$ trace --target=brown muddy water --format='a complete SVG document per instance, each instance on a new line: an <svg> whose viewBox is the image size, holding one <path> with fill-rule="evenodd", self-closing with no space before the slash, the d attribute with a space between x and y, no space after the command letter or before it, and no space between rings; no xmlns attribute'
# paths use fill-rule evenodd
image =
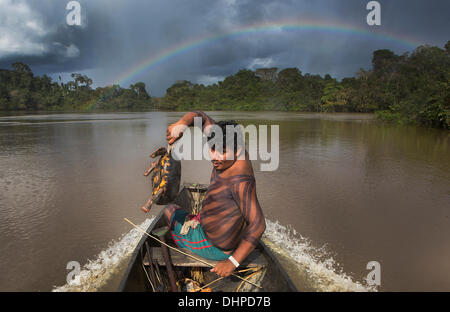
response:
<svg viewBox="0 0 450 312"><path fill-rule="evenodd" d="M271 172L260 172L257 160L255 166L257 193L268 223L264 239L276 250L295 278L295 283L306 290L366 290L367 262L378 261L381 266L381 284L378 291L450 291L450 132L442 130L384 125L374 121L371 115L351 114L311 114L268 112L260 113L216 112L211 114L216 120L234 119L243 124L280 125L280 162L278 170ZM90 276L82 281L93 284L83 290L113 290L119 281L128 255L139 237L122 218L127 217L137 223L148 224L151 215L143 215L139 209L149 194L150 181L142 177L149 160L148 155L157 147L165 145L164 136L167 125L177 120L182 113L148 112L139 113L2 115L0 123L0 291L49 291L66 283L68 261L77 261L85 266L83 272ZM211 166L207 161L182 161L182 181L208 182ZM153 215L161 208L155 207Z"/></svg>

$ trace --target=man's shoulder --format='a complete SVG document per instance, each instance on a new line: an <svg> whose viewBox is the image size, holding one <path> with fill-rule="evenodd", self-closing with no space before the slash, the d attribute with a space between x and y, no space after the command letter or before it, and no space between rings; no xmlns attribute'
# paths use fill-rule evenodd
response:
<svg viewBox="0 0 450 312"><path fill-rule="evenodd" d="M233 170L232 174L235 175L245 175L254 176L254 173L251 161L247 158L245 159L239 160L236 160L234 168L232 168Z"/></svg>
<svg viewBox="0 0 450 312"><path fill-rule="evenodd" d="M252 168L250 167L242 166L242 168L238 168L234 171L230 177L230 185L238 183L249 182L251 182L255 180L254 174Z"/></svg>

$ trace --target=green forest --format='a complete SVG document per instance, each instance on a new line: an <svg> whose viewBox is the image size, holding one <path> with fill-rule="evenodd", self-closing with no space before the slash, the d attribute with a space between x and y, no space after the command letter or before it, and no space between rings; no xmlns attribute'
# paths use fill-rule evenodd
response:
<svg viewBox="0 0 450 312"><path fill-rule="evenodd" d="M216 84L207 86L186 81L178 81L167 89L165 96L158 98L150 96L143 81L125 88L116 85L92 88L93 80L84 75L76 73L72 74L73 80L65 83L60 80L54 83L48 75L34 76L29 66L23 63L14 63L11 70L0 69L0 110L57 111L134 110L176 110L180 111L199 110L291 111L308 112L354 112L375 113L380 120L403 124L414 124L439 128L450 129L450 40L443 48L432 46L420 46L410 53L398 55L389 50L378 50L373 52L371 69L358 71L354 77L338 80L327 74L323 78L319 75L303 74L299 68L272 69L273 75L268 77L251 70L243 69Z"/></svg>

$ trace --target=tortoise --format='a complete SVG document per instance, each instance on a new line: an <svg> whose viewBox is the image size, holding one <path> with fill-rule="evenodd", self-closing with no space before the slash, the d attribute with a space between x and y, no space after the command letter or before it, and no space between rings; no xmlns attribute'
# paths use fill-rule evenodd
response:
<svg viewBox="0 0 450 312"><path fill-rule="evenodd" d="M180 187L181 171L181 162L172 156L171 145L169 145L167 149L164 147L160 147L153 152L150 156L152 158L160 157L154 161L150 165L144 172L144 176L150 176L152 183L152 193L148 201L141 209L145 212L149 212L152 204L165 205L173 201L178 193Z"/></svg>

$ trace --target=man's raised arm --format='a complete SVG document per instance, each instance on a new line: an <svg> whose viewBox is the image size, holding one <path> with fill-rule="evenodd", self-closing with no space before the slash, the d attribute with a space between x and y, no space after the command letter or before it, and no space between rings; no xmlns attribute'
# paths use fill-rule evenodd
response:
<svg viewBox="0 0 450 312"><path fill-rule="evenodd" d="M215 121L208 115L201 111L192 111L194 112L189 112L184 115L180 120L175 123L171 124L167 129L166 138L169 144L171 144L181 137L182 133L187 127L194 126L194 118L198 117L202 119L202 130L211 125L215 124Z"/></svg>

